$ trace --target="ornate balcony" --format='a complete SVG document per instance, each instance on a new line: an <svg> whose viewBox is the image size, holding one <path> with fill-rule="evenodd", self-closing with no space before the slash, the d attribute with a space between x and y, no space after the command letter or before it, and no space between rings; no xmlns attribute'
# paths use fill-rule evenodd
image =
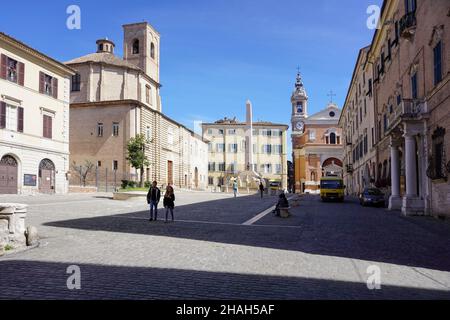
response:
<svg viewBox="0 0 450 320"><path fill-rule="evenodd" d="M346 172L351 174L351 172L352 174L354 170L353 169L353 165L349 164L347 165L346 166Z"/></svg>
<svg viewBox="0 0 450 320"><path fill-rule="evenodd" d="M404 99L400 105L393 107L392 112L388 113L388 132L394 128L403 120L412 120L420 118L426 111L425 109L425 105L423 102L416 100L408 100Z"/></svg>
<svg viewBox="0 0 450 320"><path fill-rule="evenodd" d="M399 22L399 30L400 36L409 39L413 36L414 36L416 28L417 23L415 11L413 11L408 13L401 18Z"/></svg>

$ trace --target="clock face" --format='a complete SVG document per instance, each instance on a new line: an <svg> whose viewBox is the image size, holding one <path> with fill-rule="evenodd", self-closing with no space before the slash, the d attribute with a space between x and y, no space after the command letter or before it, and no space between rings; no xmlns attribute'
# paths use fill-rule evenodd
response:
<svg viewBox="0 0 450 320"><path fill-rule="evenodd" d="M297 122L296 127L297 130L303 132L304 127L304 123L302 122Z"/></svg>

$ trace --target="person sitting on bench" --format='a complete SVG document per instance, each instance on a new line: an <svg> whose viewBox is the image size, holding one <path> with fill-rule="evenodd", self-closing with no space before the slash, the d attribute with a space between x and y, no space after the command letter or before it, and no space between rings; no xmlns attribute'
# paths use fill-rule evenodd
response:
<svg viewBox="0 0 450 320"><path fill-rule="evenodd" d="M285 194L283 193L282 192L279 196L279 198L274 211L276 214L276 216L280 216L280 212L281 208L287 208L289 207L289 203L287 199Z"/></svg>

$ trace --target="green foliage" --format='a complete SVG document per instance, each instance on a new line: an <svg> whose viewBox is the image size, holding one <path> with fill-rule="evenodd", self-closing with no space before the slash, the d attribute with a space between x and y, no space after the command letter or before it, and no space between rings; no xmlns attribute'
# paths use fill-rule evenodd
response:
<svg viewBox="0 0 450 320"><path fill-rule="evenodd" d="M126 180L121 180L121 187L122 189L126 189L128 186L128 182L130 181Z"/></svg>
<svg viewBox="0 0 450 320"><path fill-rule="evenodd" d="M151 181L145 181L144 187L148 189L151 187L152 183Z"/></svg>
<svg viewBox="0 0 450 320"><path fill-rule="evenodd" d="M130 139L127 144L127 148L128 154L126 158L130 163L133 168L140 169L144 167L149 165L148 159L145 155L145 150L146 140L145 135L141 134L135 137Z"/></svg>
<svg viewBox="0 0 450 320"><path fill-rule="evenodd" d="M14 247L8 244L4 247L5 252L6 251L9 251L14 249Z"/></svg>
<svg viewBox="0 0 450 320"><path fill-rule="evenodd" d="M128 187L131 188L135 188L137 184L135 181L128 181Z"/></svg>
<svg viewBox="0 0 450 320"><path fill-rule="evenodd" d="M127 144L127 155L126 160L130 162L131 166L136 169L139 169L141 173L140 176L140 187L143 183L143 176L144 166L148 166L149 162L145 154L146 138L144 134L140 134L130 139Z"/></svg>

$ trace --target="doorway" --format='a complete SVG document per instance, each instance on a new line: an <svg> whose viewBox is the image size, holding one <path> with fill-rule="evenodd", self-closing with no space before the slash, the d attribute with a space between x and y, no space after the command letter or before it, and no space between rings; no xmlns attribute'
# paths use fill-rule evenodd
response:
<svg viewBox="0 0 450 320"><path fill-rule="evenodd" d="M169 185L173 185L173 161L168 161L167 166L167 182Z"/></svg>
<svg viewBox="0 0 450 320"><path fill-rule="evenodd" d="M15 158L9 155L5 155L7 156L2 157L0 161L0 194L18 194L18 164Z"/></svg>
<svg viewBox="0 0 450 320"><path fill-rule="evenodd" d="M39 169L39 192L42 193L47 194L51 194L55 193L55 168L54 164L51 160L47 159L45 159L40 162Z"/></svg>

